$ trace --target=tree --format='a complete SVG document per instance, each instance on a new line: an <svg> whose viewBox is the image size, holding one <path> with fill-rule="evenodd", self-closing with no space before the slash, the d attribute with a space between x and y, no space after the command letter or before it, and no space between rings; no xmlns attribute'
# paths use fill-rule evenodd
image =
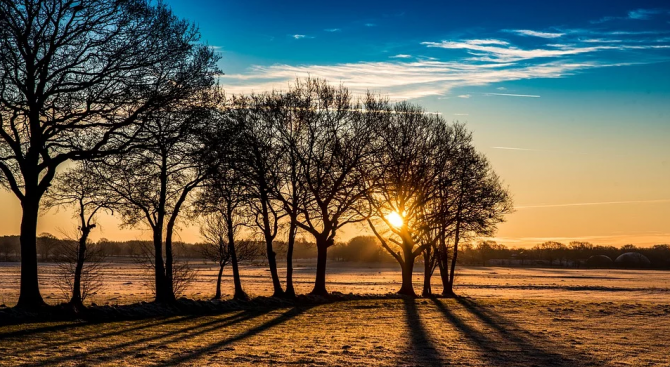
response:
<svg viewBox="0 0 670 367"><path fill-rule="evenodd" d="M348 90L342 87L335 88L320 80L309 79L297 82L290 91L306 107L296 110L297 117L304 125L304 133L292 143L292 150L300 165L298 177L299 190L305 194L298 210L299 218L296 224L302 230L314 236L317 248L317 264L315 284L311 294L327 295L325 280L328 248L335 244L334 240L338 230L348 224L361 222L367 219L364 178L363 170L373 151L370 141L372 134L371 115L362 112L363 105L352 102Z"/></svg>
<svg viewBox="0 0 670 367"><path fill-rule="evenodd" d="M459 250L459 245L462 240L478 236L492 236L498 224L504 220L504 215L512 211L512 202L508 191L504 187L484 156L476 152L471 143L471 134L461 125L456 125L455 138L455 154L445 162L446 166L441 171L437 184L439 188L433 205L436 207L429 219L437 230L436 252L438 253L438 263L443 284L443 295L452 297L455 272ZM451 254L447 251L451 247Z"/></svg>
<svg viewBox="0 0 670 367"><path fill-rule="evenodd" d="M204 148L204 143L198 138L201 125L210 123L212 112L207 91L203 91L186 100L182 100L172 105L166 105L146 118L143 129L137 135L137 146L121 155L109 156L100 160L96 167L107 188L105 195L113 199L114 203L113 208L120 213L125 226L145 225L151 229L153 240L153 258L151 262L154 270L156 302L171 302L175 300L174 287L174 260L172 244L173 236L184 205L191 197L191 193L202 185L207 176L207 168L202 162L200 153Z"/></svg>
<svg viewBox="0 0 670 367"><path fill-rule="evenodd" d="M140 0L28 0L22 1L0 0L0 166L0 179L19 199L22 206L21 235L21 286L18 307L33 308L44 304L39 291L36 250L36 228L41 199L54 178L58 167L70 160L86 160L124 151L142 127L144 119L157 109L211 84L216 71L213 51L206 46L197 43L199 36L194 26L176 18L164 3L153 4Z"/></svg>
<svg viewBox="0 0 670 367"><path fill-rule="evenodd" d="M236 266L240 262L252 260L258 255L258 247L254 245L252 241L244 240L234 240L235 234L230 237L228 233L230 228L227 222L228 214L226 211L220 209L208 215L204 219L201 227L200 232L205 241L201 248L201 254L206 258L217 263L219 268L214 299L221 299L221 284L224 267L232 261L234 253ZM237 298L242 298L238 293ZM232 226L234 232L236 227ZM237 281L239 282L239 272ZM232 236L233 241L229 240Z"/></svg>
<svg viewBox="0 0 670 367"><path fill-rule="evenodd" d="M415 259L423 253L435 240L429 236L428 204L433 198L436 187L435 183L441 166L435 163L444 160L443 154L448 151L441 148L440 144L444 137L454 133L437 115L430 115L418 106L405 103L400 103L393 106L381 104L369 109L368 114L376 114L378 123L374 134L379 138L379 147L372 158L370 173L367 181L370 187L367 193L367 199L371 206L374 218L368 219L368 224L383 246L398 262L402 270L402 285L398 293L415 296L412 278ZM430 254L428 254L427 263L431 264Z"/></svg>
<svg viewBox="0 0 670 367"><path fill-rule="evenodd" d="M75 166L64 173L57 176L56 183L47 192L43 205L45 209L68 207L75 209L74 215L78 220L77 239L69 242L61 253L58 260L63 264L62 275L66 277L73 276L66 283L71 286L71 292L70 305L76 310L84 309L83 302L87 292L91 287L85 281L92 282L99 277L95 276L96 270L102 257L99 251L91 251L88 246L88 239L91 232L96 226L96 215L101 211L108 210L113 205L112 198L105 196L104 183L94 172L89 163L84 162ZM94 260L90 269L84 270L86 260ZM82 287L82 278L85 283Z"/></svg>
<svg viewBox="0 0 670 367"><path fill-rule="evenodd" d="M273 126L276 109L272 108L273 95L263 94L246 97L233 97L231 102L232 106L228 113L233 121L240 127L235 158L242 182L246 189L247 202L246 207L250 216L251 228L260 232L266 244L266 253L273 285L273 296L283 296L284 292L279 279L276 261L276 254L273 248L273 243L279 231L280 221L284 215L280 201L276 199L275 195L280 184L280 177L279 173L281 152Z"/></svg>
<svg viewBox="0 0 670 367"><path fill-rule="evenodd" d="M232 121L228 112L228 107L224 105L219 108L218 118L214 120L213 124L203 126L199 133L204 143L199 158L203 163L208 174L194 207L201 214L218 216L224 223L226 228L219 231L225 231L228 251L233 271L234 289L234 299L248 299L248 295L243 291L240 275L238 258L236 248L236 237L241 227L245 225L244 207L247 202L247 189L244 185L239 166L240 162L236 158L240 132L240 126Z"/></svg>

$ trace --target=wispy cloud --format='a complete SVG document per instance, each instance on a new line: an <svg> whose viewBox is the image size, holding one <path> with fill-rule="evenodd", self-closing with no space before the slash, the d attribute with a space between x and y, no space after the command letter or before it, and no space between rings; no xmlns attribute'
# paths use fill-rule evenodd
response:
<svg viewBox="0 0 670 367"><path fill-rule="evenodd" d="M542 96L538 95L534 95L518 94L498 93L485 93L485 96L500 96L519 97L535 98L539 98Z"/></svg>
<svg viewBox="0 0 670 367"><path fill-rule="evenodd" d="M505 30L506 32L511 33L518 34L516 35L535 37L552 39L562 37L565 33L550 32L546 32L536 31L523 29L520 29L516 30Z"/></svg>
<svg viewBox="0 0 670 367"><path fill-rule="evenodd" d="M562 204L552 204L530 205L525 205L515 206L516 209L548 208L563 207L586 206L612 205L629 204L641 204L664 203L670 203L670 199L658 199L654 200L644 200L622 201L595 202L572 203Z"/></svg>
<svg viewBox="0 0 670 367"><path fill-rule="evenodd" d="M592 24L600 24L612 21L619 20L646 20L650 19L655 15L666 13L669 11L661 9L638 9L630 11L624 16L606 16L596 20L591 21Z"/></svg>
<svg viewBox="0 0 670 367"><path fill-rule="evenodd" d="M339 28L327 28L329 29L324 29L324 31L329 32L339 32L342 30Z"/></svg>
<svg viewBox="0 0 670 367"><path fill-rule="evenodd" d="M377 25L374 23L365 23L364 25L367 27L374 27Z"/></svg>
<svg viewBox="0 0 670 367"><path fill-rule="evenodd" d="M430 96L446 99L446 95L465 96L463 92L453 94L453 89L484 86L504 82L542 78L563 78L596 68L612 67L659 62L670 60L670 39L664 35L670 30L610 29L600 27L596 29L556 29L555 33L524 30L515 30L516 34L534 37L523 44L534 45L522 47L505 39L485 37L469 39L450 39L439 41L427 41L420 43L433 53L429 56L414 56L408 52L396 53L385 61L366 61L321 65L294 65L282 64L253 66L243 73L226 75L221 78L229 93L240 93L259 92L274 89L286 89L295 78L311 76L343 84L356 94L364 94L367 90L387 94L393 100L412 99ZM504 87L499 87L500 93L489 93L484 95L536 98L540 96L504 92ZM312 37L302 34L296 34L289 37L299 40ZM440 50L449 50L443 58L439 56ZM549 38L560 34L561 43L551 42L560 37ZM435 57L451 60L441 62Z"/></svg>
<svg viewBox="0 0 670 367"><path fill-rule="evenodd" d="M467 113L454 113L454 116L469 116L469 114Z"/></svg>
<svg viewBox="0 0 670 367"><path fill-rule="evenodd" d="M524 151L537 151L539 150L533 149L522 148L514 147L507 147L499 146L495 146L490 148L497 149L505 150Z"/></svg>
<svg viewBox="0 0 670 367"><path fill-rule="evenodd" d="M467 99L468 99L472 96L469 94L464 94L462 95L458 95L458 98Z"/></svg>
<svg viewBox="0 0 670 367"><path fill-rule="evenodd" d="M503 87L499 87L495 89L499 90L503 91L508 89L504 87Z"/></svg>

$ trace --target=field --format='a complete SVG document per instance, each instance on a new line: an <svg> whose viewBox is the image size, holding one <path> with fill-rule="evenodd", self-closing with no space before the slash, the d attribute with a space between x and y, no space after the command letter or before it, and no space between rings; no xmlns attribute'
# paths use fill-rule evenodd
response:
<svg viewBox="0 0 670 367"><path fill-rule="evenodd" d="M369 299L287 307L267 307L202 316L187 315L101 323L71 322L36 323L0 327L0 365L146 366L191 365L367 365L378 366L419 365L535 366L643 366L670 365L670 273L658 271L483 268L462 268L457 291L462 297L455 299ZM393 267L355 267L350 264L333 264L329 270L329 291L383 294L397 290L400 281L399 272ZM108 266L106 275L107 287L91 299L98 304L135 302L150 299L150 292L144 289L145 274L133 264L115 263ZM243 281L247 291L255 295L270 295L269 280L264 267L245 267ZM4 264L0 269L0 290L6 304L11 307L16 297L16 264ZM205 299L213 294L214 270L202 265L197 282L186 292L188 297ZM314 268L302 263L297 272L298 291L308 292ZM52 304L59 300L61 292L49 285L50 266L43 266L45 283L42 290ZM223 287L230 293L231 282L228 276ZM417 274L417 292L421 290L421 277ZM436 277L433 291L441 291Z"/></svg>

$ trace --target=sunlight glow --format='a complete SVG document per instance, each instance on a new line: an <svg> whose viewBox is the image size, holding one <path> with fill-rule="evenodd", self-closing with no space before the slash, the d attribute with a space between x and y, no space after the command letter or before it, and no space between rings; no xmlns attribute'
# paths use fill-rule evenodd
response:
<svg viewBox="0 0 670 367"><path fill-rule="evenodd" d="M386 216L387 221L393 226L397 228L402 227L402 226L404 222L402 216L400 215L396 212L392 212Z"/></svg>

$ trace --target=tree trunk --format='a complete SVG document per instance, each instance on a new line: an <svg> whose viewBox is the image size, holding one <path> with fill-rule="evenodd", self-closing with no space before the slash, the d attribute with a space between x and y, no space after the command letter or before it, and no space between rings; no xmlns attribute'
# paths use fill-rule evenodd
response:
<svg viewBox="0 0 670 367"><path fill-rule="evenodd" d="M21 255L20 294L17 307L27 309L31 309L38 308L45 305L40 293L38 277L37 256L37 223L39 212L39 199L33 198L34 194L26 189L26 195L21 203L23 208L20 237Z"/></svg>
<svg viewBox="0 0 670 367"><path fill-rule="evenodd" d="M223 264L222 266L221 264L220 267L217 278L216 291L216 295L215 293L214 299L221 299L221 287L222 275L224 268Z"/></svg>
<svg viewBox="0 0 670 367"><path fill-rule="evenodd" d="M162 237L159 230L154 230L154 253L155 287L155 302L168 303L174 300L174 294L171 298L169 293L172 293L172 289L168 289L165 274L165 270L162 253Z"/></svg>
<svg viewBox="0 0 670 367"><path fill-rule="evenodd" d="M287 250L287 255L286 262L287 260L286 279L286 287L285 296L292 298L296 296L294 287L293 282L293 253L295 241L297 226L296 222L296 218L291 218L288 241Z"/></svg>
<svg viewBox="0 0 670 367"><path fill-rule="evenodd" d="M174 225L174 221L170 220L167 227L165 242L165 286L167 290L169 290L168 296L171 302L176 299L174 293L174 276L172 244L172 237Z"/></svg>
<svg viewBox="0 0 670 367"><path fill-rule="evenodd" d="M86 227L82 227L82 236L80 237L77 256L77 261L74 276L72 297L69 303L76 310L84 309L81 288L81 278L85 259L86 251L86 243L90 230L90 229Z"/></svg>
<svg viewBox="0 0 670 367"><path fill-rule="evenodd" d="M431 258L432 252L430 247L423 251L424 261L424 281L422 293L422 297L428 297L432 296L431 277L432 279L432 265Z"/></svg>
<svg viewBox="0 0 670 367"><path fill-rule="evenodd" d="M228 219L227 223L228 227L228 233L229 249L230 253L233 272L234 288L234 299L239 300L248 300L249 296L245 293L242 287L241 282L239 270L238 261L236 254L234 235L234 226L231 219ZM228 218L232 218L232 214L230 211L228 214Z"/></svg>
<svg viewBox="0 0 670 367"><path fill-rule="evenodd" d="M317 262L316 277L314 287L310 294L323 296L328 295L325 284L325 280L327 260L327 254L328 244L326 239L318 238L316 239L317 251Z"/></svg>
<svg viewBox="0 0 670 367"><path fill-rule="evenodd" d="M398 294L411 296L416 298L416 294L413 287L413 278L412 280L413 273L413 269L415 257L412 252L411 247L403 246L404 262L401 264L402 268L402 284L401 288L398 292Z"/></svg>

